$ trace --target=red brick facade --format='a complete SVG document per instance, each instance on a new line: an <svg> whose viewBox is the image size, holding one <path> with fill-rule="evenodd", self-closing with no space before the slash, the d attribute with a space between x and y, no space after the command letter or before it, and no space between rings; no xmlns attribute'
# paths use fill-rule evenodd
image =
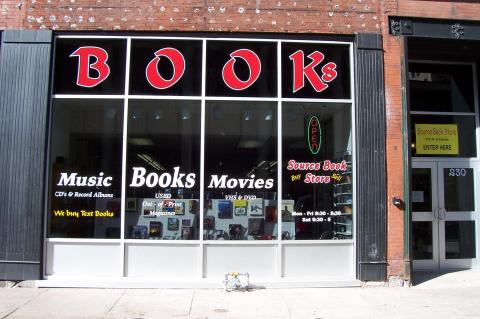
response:
<svg viewBox="0 0 480 319"><path fill-rule="evenodd" d="M382 33L384 43L386 108L387 114L388 223L388 248L389 276L401 276L405 273L403 268L404 226L404 212L391 204L391 197L396 196L403 198L404 188L403 163L402 107L402 86L401 61L403 54L401 38L388 36L388 16L395 15L401 16L480 20L480 4L458 1L380 0L324 0L320 1L298 0L294 1L276 0L251 0L247 1L231 0L187 0L179 1L149 0L130 1L118 0L50 0L12 1L0 1L0 29L50 29L54 30L185 31L319 33L328 34L352 34L360 32Z"/></svg>

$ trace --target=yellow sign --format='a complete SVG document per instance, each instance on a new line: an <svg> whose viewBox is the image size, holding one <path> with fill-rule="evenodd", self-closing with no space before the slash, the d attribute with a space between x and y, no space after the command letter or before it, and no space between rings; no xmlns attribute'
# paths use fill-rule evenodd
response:
<svg viewBox="0 0 480 319"><path fill-rule="evenodd" d="M457 124L415 124L416 144L416 154L433 155L459 155L458 132Z"/></svg>

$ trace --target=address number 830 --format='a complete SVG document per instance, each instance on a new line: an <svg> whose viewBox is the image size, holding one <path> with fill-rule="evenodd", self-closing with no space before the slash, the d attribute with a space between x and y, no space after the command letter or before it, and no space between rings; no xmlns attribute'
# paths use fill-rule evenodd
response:
<svg viewBox="0 0 480 319"><path fill-rule="evenodd" d="M448 176L457 177L463 177L467 175L467 170L464 168L451 168L450 167Z"/></svg>

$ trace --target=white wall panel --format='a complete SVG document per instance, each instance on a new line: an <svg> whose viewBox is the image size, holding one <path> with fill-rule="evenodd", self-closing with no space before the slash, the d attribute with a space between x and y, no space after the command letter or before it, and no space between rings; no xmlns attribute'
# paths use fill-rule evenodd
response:
<svg viewBox="0 0 480 319"><path fill-rule="evenodd" d="M248 272L250 275L250 279L253 283L257 280L272 279L277 277L277 245L242 245L205 245L204 265L205 265L204 273L206 278L216 278L223 279L225 274L229 272Z"/></svg>
<svg viewBox="0 0 480 319"><path fill-rule="evenodd" d="M49 242L47 245L47 255L46 276L71 277L119 277L121 274L121 263L120 244L112 243L67 243Z"/></svg>
<svg viewBox="0 0 480 319"><path fill-rule="evenodd" d="M316 245L318 244L304 245L289 244L283 246L284 257L283 262L284 276L288 279L296 279L303 280L307 279L316 280L349 280L355 278L355 272L353 260L354 246L352 243L336 244L328 244Z"/></svg>
<svg viewBox="0 0 480 319"><path fill-rule="evenodd" d="M125 244L125 275L128 277L140 277L157 278L169 280L198 279L200 272L199 268L200 264L198 261L200 257L200 245L181 245L177 244L171 245L133 244Z"/></svg>

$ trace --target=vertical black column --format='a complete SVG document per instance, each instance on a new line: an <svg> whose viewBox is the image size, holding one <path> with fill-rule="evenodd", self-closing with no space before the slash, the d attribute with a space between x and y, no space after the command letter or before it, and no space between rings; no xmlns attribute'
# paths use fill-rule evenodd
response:
<svg viewBox="0 0 480 319"><path fill-rule="evenodd" d="M41 269L43 234L44 181L49 83L52 31L30 31L8 30L2 33L2 43L0 57L0 186L0 280L24 280L41 278Z"/></svg>
<svg viewBox="0 0 480 319"><path fill-rule="evenodd" d="M381 281L386 280L387 265L386 260L386 199L386 163L385 156L386 116L385 105L382 37L378 34L358 34L356 38L355 60L356 124L356 150L357 154L356 177L356 183L357 189L356 193L357 255L357 277L363 281Z"/></svg>

